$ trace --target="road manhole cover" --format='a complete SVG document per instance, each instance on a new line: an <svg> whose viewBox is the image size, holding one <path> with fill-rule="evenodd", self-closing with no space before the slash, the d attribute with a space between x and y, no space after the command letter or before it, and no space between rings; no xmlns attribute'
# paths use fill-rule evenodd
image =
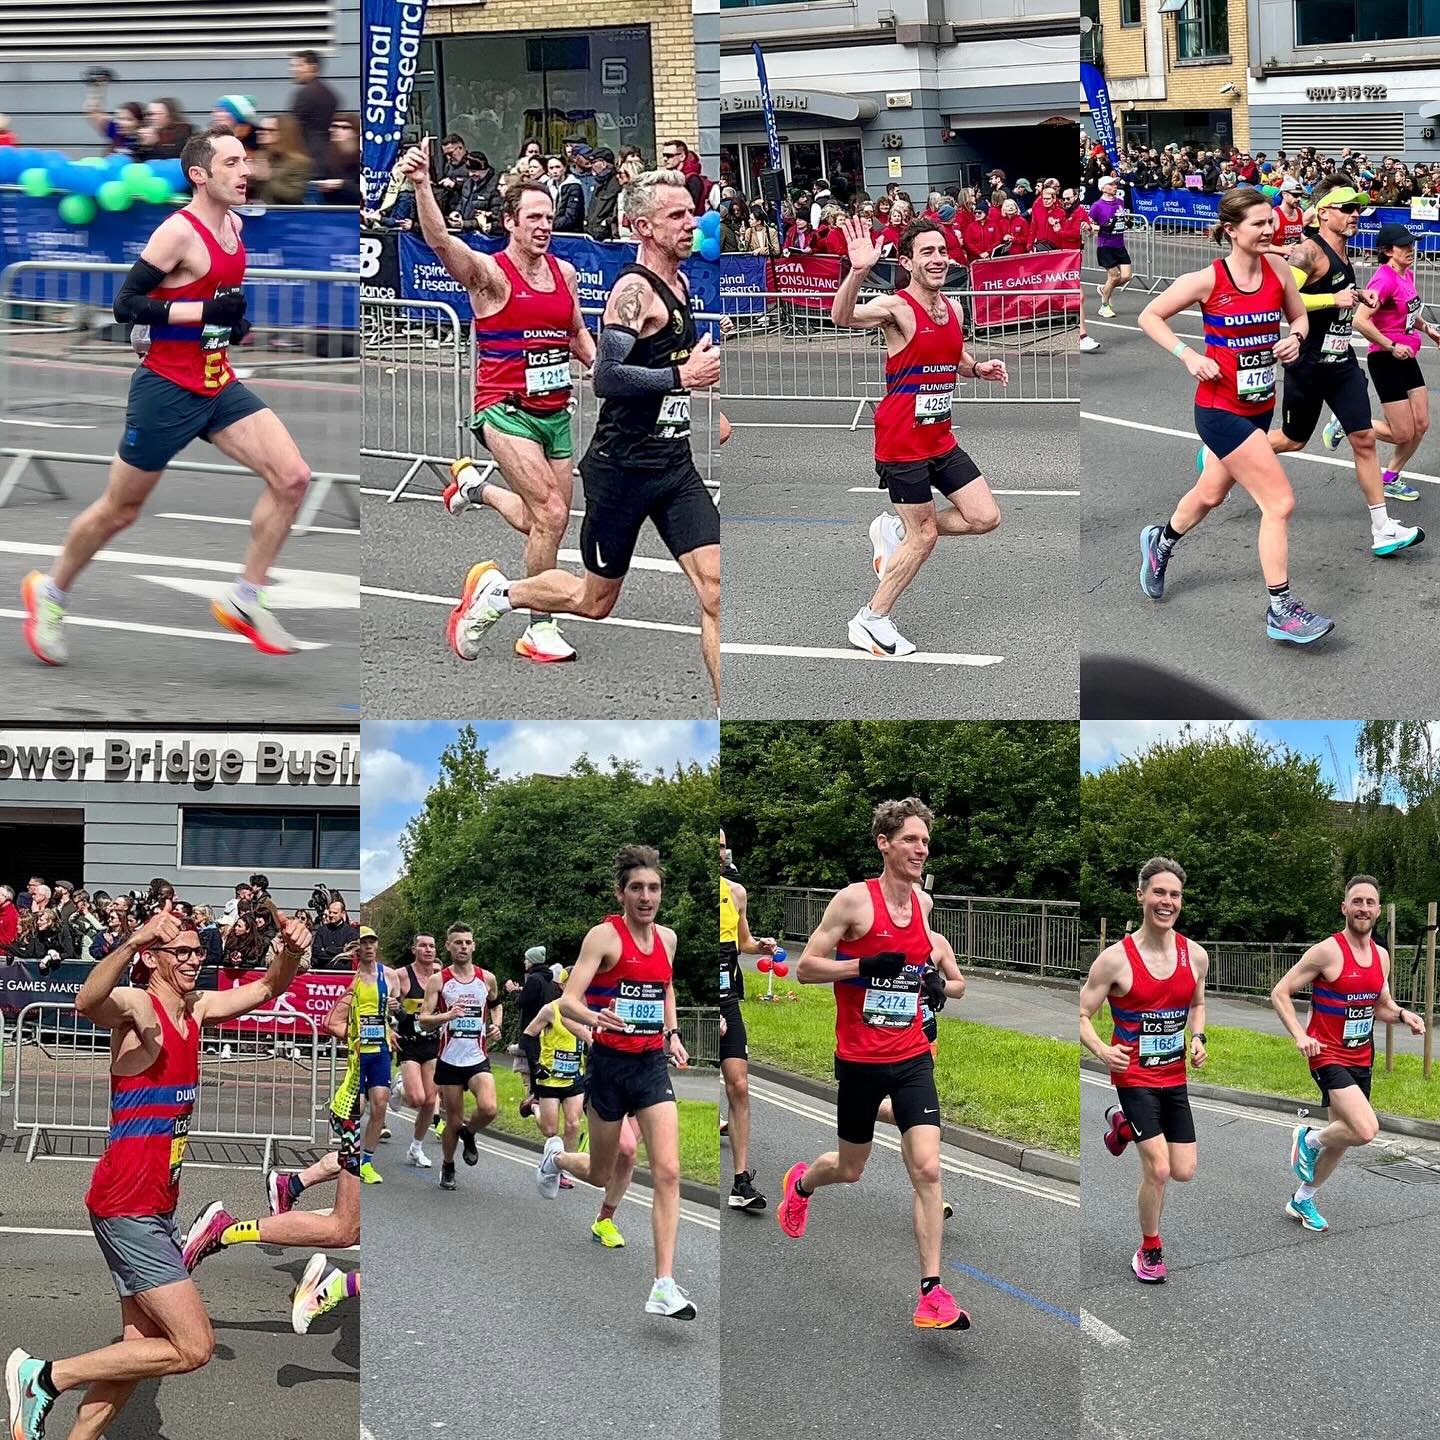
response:
<svg viewBox="0 0 1440 1440"><path fill-rule="evenodd" d="M1378 1165L1366 1167L1371 1173L1412 1184L1433 1184L1440 1183L1440 1169L1435 1169L1413 1162L1410 1161L1386 1165Z"/></svg>

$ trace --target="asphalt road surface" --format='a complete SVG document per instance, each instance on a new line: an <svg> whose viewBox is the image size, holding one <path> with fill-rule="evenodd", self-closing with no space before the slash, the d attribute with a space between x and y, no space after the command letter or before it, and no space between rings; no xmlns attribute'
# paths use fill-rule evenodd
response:
<svg viewBox="0 0 1440 1440"><path fill-rule="evenodd" d="M1280 458L1295 490L1296 508L1290 523L1290 579L1306 606L1336 619L1332 634L1305 648L1270 641L1264 633L1265 590L1257 559L1258 509L1239 487L1177 548L1169 569L1165 599L1157 605L1140 592L1138 534L1145 525L1163 523L1195 478L1194 380L1139 332L1135 320L1149 296L1136 284L1116 298L1117 320L1096 319L1093 288L1086 296L1091 331L1105 349L1085 357L1080 448L1086 477L1081 551L1083 650L1160 667L1216 690L1240 712L1274 718L1351 718L1355 712L1424 719L1440 710L1440 669L1426 662L1428 637L1434 625L1440 556L1440 457L1432 433L1405 475L1422 493L1418 503L1388 502L1393 518L1428 531L1426 543L1382 560L1371 555L1366 511L1347 445L1326 452L1317 433L1304 451ZM1177 316L1176 333L1196 345L1201 340L1199 316ZM1421 360L1430 384L1440 383L1440 351L1426 345ZM1363 702L1357 698L1353 677L1364 672ZM1371 391L1373 414L1382 413Z"/></svg>
<svg viewBox="0 0 1440 1440"><path fill-rule="evenodd" d="M549 1202L536 1190L534 1153L482 1134L477 1167L457 1163L458 1190L441 1192L439 1141L426 1142L435 1168L424 1171L403 1165L404 1123L386 1148L383 1184L364 1191L366 1300L362 1313L364 1360L362 1423L372 1440L406 1440L443 1431L460 1436L541 1434L555 1428L574 1440L652 1432L675 1437L714 1435L721 1369L729 1340L721 1341L718 1217L713 1209L682 1202L675 1278L696 1303L699 1318L688 1323L647 1315L643 1309L653 1277L649 1192L634 1185L615 1218L628 1243L609 1251L592 1241L588 1229L598 1209L599 1192L580 1184Z"/></svg>
<svg viewBox="0 0 1440 1440"><path fill-rule="evenodd" d="M160 480L137 524L113 538L73 588L67 627L71 663L57 671L34 660L22 638L21 580L32 569L49 570L72 518L102 494L123 420L129 371L83 361L15 360L7 368L8 397L0 430L3 443L106 457L106 464L47 462L67 494L57 500L33 472L0 512L0 666L5 672L9 713L35 721L105 717L173 721L177 715L223 715L235 721L334 721L357 716L359 576L356 521L333 491L311 534L289 538L272 577L271 606L306 648L293 657L267 657L213 621L208 604L239 572L260 480L172 471ZM355 473L353 433L358 388L343 378L354 367L336 363L307 372L265 370L246 382L285 420L313 471ZM187 460L227 463L207 442L197 441L182 454Z"/></svg>
<svg viewBox="0 0 1440 1440"><path fill-rule="evenodd" d="M969 1331L918 1332L910 1319L918 1294L917 1258L911 1224L913 1194L892 1127L881 1127L866 1173L855 1186L823 1189L811 1206L807 1232L799 1241L786 1238L774 1218L780 1180L790 1165L834 1147L834 1107L794 1091L752 1078L752 1162L769 1203L761 1214L726 1212L723 1222L724 1285L720 1322L724 1327L726 1376L720 1409L725 1437L791 1434L804 1437L1002 1434L1024 1440L1060 1440L1074 1435L1081 1367L1098 1363L1103 1336L1082 1326L1075 1302L1078 1187L1032 1177L958 1149L942 1150L945 1195L957 1212L946 1226L943 1282L973 1317Z"/></svg>
<svg viewBox="0 0 1440 1440"><path fill-rule="evenodd" d="M1295 1182L1288 1167L1290 1117L1192 1098L1200 1163L1195 1181L1170 1187L1161 1231L1169 1277L1163 1285L1141 1286L1128 1267L1138 1241L1135 1203L1138 1163L1130 1150L1116 1160L1099 1143L1114 1087L1096 1077L1082 1076L1083 1241L1080 1258L1080 1305L1129 1342L1108 1352L1116 1361L1085 1368L1083 1435L1094 1440L1140 1440L1183 1435L1189 1440L1226 1440L1237 1435L1330 1436L1419 1434L1433 1428L1440 1401L1435 1368L1416 1359L1440 1322L1440 1300L1424 1260L1440 1248L1440 1183L1402 1183L1400 1165L1381 1163L1408 1154L1411 1142L1392 1136L1348 1156L1318 1194L1317 1204L1331 1227L1323 1235L1305 1231L1283 1211Z"/></svg>
<svg viewBox="0 0 1440 1440"><path fill-rule="evenodd" d="M1075 628L1079 463L1073 406L969 403L956 406L956 435L989 480L1002 514L1001 528L985 536L943 539L893 613L898 628L919 650L903 661L880 661L848 644L846 623L874 591L869 524L889 503L875 485L870 412L852 433L855 405L830 400L821 405L752 400L725 402L735 430L722 459L722 633L724 714L739 718L880 717L947 718L1036 718L1077 713L1078 636Z"/></svg>
<svg viewBox="0 0 1440 1440"><path fill-rule="evenodd" d="M354 1440L359 1403L360 1324L357 1305L348 1302L316 1322L308 1336L297 1336L291 1328L289 1296L312 1252L246 1244L209 1260L196 1277L215 1329L217 1351L208 1366L194 1374L143 1384L106 1436L111 1440ZM48 1360L107 1345L119 1336L119 1309L112 1282L90 1229L82 1199L93 1160L40 1159L27 1166L13 1136L4 1136L0 1165L0 1348L21 1347ZM250 1217L265 1213L265 1189L259 1170L191 1158L185 1168L179 1219L181 1230L213 1198ZM74 1418L76 1400L67 1395L58 1401L47 1429L59 1438ZM330 1254L331 1263L354 1269L360 1257L350 1252ZM302 1197L302 1207L324 1207L332 1190ZM197 1143L191 1153L214 1156L217 1150Z"/></svg>

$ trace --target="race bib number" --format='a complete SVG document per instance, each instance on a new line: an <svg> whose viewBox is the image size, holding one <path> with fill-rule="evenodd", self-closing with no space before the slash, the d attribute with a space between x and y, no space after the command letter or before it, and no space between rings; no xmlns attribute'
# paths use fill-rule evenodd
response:
<svg viewBox="0 0 1440 1440"><path fill-rule="evenodd" d="M1142 1068L1157 1068L1183 1059L1185 1012L1151 1012L1142 1015L1139 1042L1139 1063Z"/></svg>
<svg viewBox="0 0 1440 1440"><path fill-rule="evenodd" d="M1342 1035L1342 1044L1348 1048L1360 1048L1369 1042L1373 1029L1374 1017L1373 1006L1347 1006Z"/></svg>
<svg viewBox="0 0 1440 1440"><path fill-rule="evenodd" d="M719 985L719 994L723 998L729 995L730 991L730 972L728 966L722 965L720 970Z"/></svg>
<svg viewBox="0 0 1440 1440"><path fill-rule="evenodd" d="M560 349L547 349L527 352L525 370L526 394L530 396L540 396L571 388L571 376L568 351Z"/></svg>
<svg viewBox="0 0 1440 1440"><path fill-rule="evenodd" d="M1329 361L1341 359L1351 354L1352 316L1347 311L1344 316L1336 319L1322 341L1322 357Z"/></svg>
<svg viewBox="0 0 1440 1440"><path fill-rule="evenodd" d="M1268 350L1238 356L1237 393L1240 400L1252 403L1268 402L1274 398L1276 373L1273 352Z"/></svg>
<svg viewBox="0 0 1440 1440"><path fill-rule="evenodd" d="M889 985L873 984L867 987L862 1004L862 1018L865 1024L876 1028L897 1030L906 1029L914 1023L918 1015L919 994L917 982L910 982L902 975Z"/></svg>
<svg viewBox="0 0 1440 1440"><path fill-rule="evenodd" d="M178 1181L188 1145L188 1134L192 1117L187 1114L176 1118L173 1125L170 1158L170 1183L174 1186Z"/></svg>
<svg viewBox="0 0 1440 1440"><path fill-rule="evenodd" d="M948 391L940 393L930 393L918 392L915 397L915 424L920 425L947 423L951 420L953 392Z"/></svg>
<svg viewBox="0 0 1440 1440"><path fill-rule="evenodd" d="M580 1071L580 1055L578 1051L559 1051L555 1052L551 1069L553 1075L559 1078L578 1078Z"/></svg>
<svg viewBox="0 0 1440 1440"><path fill-rule="evenodd" d="M484 1033L484 1005L465 1004L465 1012L451 1023L452 1033L463 1036L477 1036Z"/></svg>
<svg viewBox="0 0 1440 1440"><path fill-rule="evenodd" d="M362 1045L379 1045L384 1043L386 1036L385 1028L379 1015L373 1014L362 1014L359 1018L359 1040Z"/></svg>
<svg viewBox="0 0 1440 1440"><path fill-rule="evenodd" d="M1405 329L1407 333L1416 331L1419 327L1421 317L1422 303L1418 296L1408 300L1405 324Z"/></svg>
<svg viewBox="0 0 1440 1440"><path fill-rule="evenodd" d="M662 400L656 424L657 433L661 439L677 439L689 437L690 431L690 391L676 391L668 393Z"/></svg>
<svg viewBox="0 0 1440 1440"><path fill-rule="evenodd" d="M627 1033L640 1035L659 1034L664 1026L664 985L653 981L621 981L614 1007L615 1011L625 1024Z"/></svg>
<svg viewBox="0 0 1440 1440"><path fill-rule="evenodd" d="M230 328L226 326L213 326L207 325L202 328L200 344L202 351L209 352L226 349L230 342Z"/></svg>

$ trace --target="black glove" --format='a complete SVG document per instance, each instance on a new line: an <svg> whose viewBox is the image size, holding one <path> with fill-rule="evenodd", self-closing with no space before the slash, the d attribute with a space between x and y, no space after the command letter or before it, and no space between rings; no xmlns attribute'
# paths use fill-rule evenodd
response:
<svg viewBox="0 0 1440 1440"><path fill-rule="evenodd" d="M252 330L250 322L243 317L230 328L230 344L235 345L242 343Z"/></svg>
<svg viewBox="0 0 1440 1440"><path fill-rule="evenodd" d="M202 324L218 326L218 325L233 326L245 319L246 299L243 291L236 289L204 302L202 309Z"/></svg>
<svg viewBox="0 0 1440 1440"><path fill-rule="evenodd" d="M938 969L927 966L922 978L922 989L927 1003L932 1010L938 1013L944 1006L948 998L945 977Z"/></svg>
<svg viewBox="0 0 1440 1440"><path fill-rule="evenodd" d="M861 958L858 963L860 977L867 979L893 979L899 976L906 963L906 957L899 952L884 952L874 956Z"/></svg>

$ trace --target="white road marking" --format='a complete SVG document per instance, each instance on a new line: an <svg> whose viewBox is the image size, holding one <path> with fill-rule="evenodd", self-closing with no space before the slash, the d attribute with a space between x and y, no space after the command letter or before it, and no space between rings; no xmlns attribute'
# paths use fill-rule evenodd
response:
<svg viewBox="0 0 1440 1440"><path fill-rule="evenodd" d="M1159 426L1081 410L1080 418L1147 432L1172 436L1198 442L1199 436L1192 431ZM1354 462L1342 458L1337 455L1317 454L1306 451L1296 451L1280 456L1281 460L1292 459L1355 470ZM1404 473L1406 479L1440 485L1440 476L1417 473L1407 467Z"/></svg>
<svg viewBox="0 0 1440 1440"><path fill-rule="evenodd" d="M1073 1208L1079 1208L1079 1194L1072 1195L1030 1178L1020 1171L1002 1173L970 1163L953 1159L942 1151L940 1161L942 1169L974 1179L1041 1198ZM752 1096L833 1130L835 1119L833 1109L825 1110L812 1103L752 1078L751 1085ZM898 1154L903 1153L899 1140L877 1131L874 1143Z"/></svg>
<svg viewBox="0 0 1440 1440"><path fill-rule="evenodd" d="M65 622L68 627L92 628L205 640L244 645L251 643L242 636L217 628L212 631L134 622L89 618L67 614ZM0 618L22 620L27 619L27 612L20 609L0 608ZM296 642L300 650L305 651L329 648L327 642L301 641Z"/></svg>
<svg viewBox="0 0 1440 1440"><path fill-rule="evenodd" d="M359 584L345 591L290 584L271 587L267 593L269 608L276 610L295 610L318 609L331 610L360 609ZM141 574L133 578L208 600L219 598L231 589L229 581Z"/></svg>
<svg viewBox="0 0 1440 1440"><path fill-rule="evenodd" d="M229 517L178 512L158 512L153 518L249 527L252 521L247 517ZM317 533L350 536L358 536L362 532L358 529L353 529L313 525L309 527L309 533Z"/></svg>
<svg viewBox="0 0 1440 1440"><path fill-rule="evenodd" d="M98 428L95 424L75 422L59 422L30 419L23 419L12 416L0 416L0 423L31 428L66 430L81 430Z"/></svg>
<svg viewBox="0 0 1440 1440"><path fill-rule="evenodd" d="M1110 1327L1082 1308L1080 1312L1082 1332L1089 1338L1106 1347L1125 1347L1130 1343L1129 1338Z"/></svg>
<svg viewBox="0 0 1440 1440"><path fill-rule="evenodd" d="M81 1229L38 1227L0 1226L0 1234L64 1237L83 1237L93 1241L94 1237L93 1231L89 1229ZM234 1170L242 1167L213 1165L199 1166L187 1162L186 1169L203 1168L225 1170ZM360 1251L360 1245L348 1247L326 1247L332 1250L346 1250L356 1252ZM77 1157L45 1157L49 1159L72 1159ZM303 1247L274 1247L278 1248L305 1248Z"/></svg>
<svg viewBox="0 0 1440 1440"><path fill-rule="evenodd" d="M851 660L877 663L879 658L856 648L847 649L835 648L726 642L721 645L722 653L732 654ZM903 657L888 657L882 662L886 664L932 664L950 666L986 667L1002 663L1004 657L993 655L919 651Z"/></svg>
<svg viewBox="0 0 1440 1440"><path fill-rule="evenodd" d="M99 562L139 565L222 574L233 577L240 573L241 567L238 561L215 561L165 554L108 550L101 550L92 558ZM308 570L276 567L269 572L276 582L297 582L310 588L343 591L357 584L357 577L337 574L331 571ZM32 542L0 540L0 553L33 556L58 556L63 546Z"/></svg>
<svg viewBox="0 0 1440 1440"><path fill-rule="evenodd" d="M998 496L1052 496L1077 497L1082 493L1078 490L1054 489L995 489L990 492ZM882 487L872 486L849 487L846 493L876 495Z"/></svg>

